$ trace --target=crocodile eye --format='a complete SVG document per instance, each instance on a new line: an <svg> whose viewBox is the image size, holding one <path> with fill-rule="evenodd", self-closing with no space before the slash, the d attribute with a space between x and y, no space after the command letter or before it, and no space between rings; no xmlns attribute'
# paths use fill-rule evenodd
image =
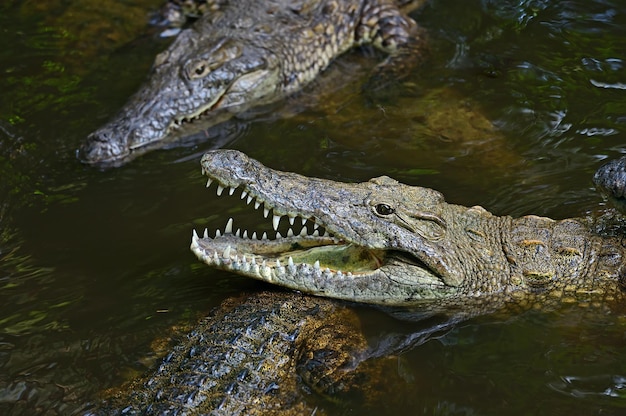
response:
<svg viewBox="0 0 626 416"><path fill-rule="evenodd" d="M389 205L382 203L381 204L377 204L375 207L375 212L379 215L383 216L387 216L393 214L395 211L395 209Z"/></svg>
<svg viewBox="0 0 626 416"><path fill-rule="evenodd" d="M196 62L190 66L188 72L189 78L195 79L201 78L209 74L212 68L206 60L201 60Z"/></svg>

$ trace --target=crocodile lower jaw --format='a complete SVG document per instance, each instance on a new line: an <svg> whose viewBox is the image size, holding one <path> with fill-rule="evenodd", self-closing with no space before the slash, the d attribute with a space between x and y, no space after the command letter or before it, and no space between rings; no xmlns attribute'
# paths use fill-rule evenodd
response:
<svg viewBox="0 0 626 416"><path fill-rule="evenodd" d="M194 229L191 245L191 249L201 261L213 267L272 282L299 275L322 275L326 278L339 278L363 275L378 269L382 263L384 253L371 250L342 242L332 237L296 236L279 238L275 240L264 239L260 240L239 237L229 233L213 238L208 237L207 231L201 239Z"/></svg>

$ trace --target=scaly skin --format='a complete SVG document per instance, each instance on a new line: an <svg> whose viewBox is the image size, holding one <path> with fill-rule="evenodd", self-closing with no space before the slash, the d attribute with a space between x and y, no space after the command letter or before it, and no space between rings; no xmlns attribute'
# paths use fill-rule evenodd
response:
<svg viewBox="0 0 626 416"><path fill-rule="evenodd" d="M232 221L213 239L206 230L202 239L194 231L191 248L198 258L209 265L312 294L367 303L391 305L411 305L430 313L446 312L462 315L478 315L511 304L530 306L558 301L596 297L609 300L623 297L619 283L624 270L624 248L619 240L592 232L597 226L592 219L568 219L559 221L535 216L516 218L495 216L478 206L469 208L446 203L442 194L430 189L405 185L385 176L362 183L342 183L273 170L237 151L224 150L207 153L202 160L202 171L222 188L241 188L248 202L264 203L264 210L272 210L275 226L284 215L295 219L293 228L274 239L261 239L249 232L232 232ZM330 236L312 236L312 223L324 228ZM301 233L298 227L305 218L309 228Z"/></svg>
<svg viewBox="0 0 626 416"><path fill-rule="evenodd" d="M172 131L199 117L209 117L213 125L252 107L270 103L301 89L327 67L334 58L358 45L371 44L390 55L377 69L373 77L396 78L403 75L419 61L424 42L421 30L405 12L418 6L424 0L303 0L295 2L286 0L240 0L212 2L206 13L188 29L182 31L170 47L157 56L149 79L110 122L90 135L78 156L87 163L109 166L118 166L152 149L162 147L177 137Z"/></svg>
<svg viewBox="0 0 626 416"><path fill-rule="evenodd" d="M174 414L197 415L291 415L322 414L309 390L339 400L344 394L364 402L380 400L380 385L389 379L380 376L380 360L363 363L361 355L368 348L356 315L352 310L330 300L289 293L262 292L251 296L228 300L189 333L166 357L155 372L124 387L98 405L86 410L88 415L153 415Z"/></svg>

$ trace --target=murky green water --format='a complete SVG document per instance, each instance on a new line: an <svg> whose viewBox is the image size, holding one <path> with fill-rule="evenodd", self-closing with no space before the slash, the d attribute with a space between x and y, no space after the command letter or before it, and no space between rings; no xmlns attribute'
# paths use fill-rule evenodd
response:
<svg viewBox="0 0 626 416"><path fill-rule="evenodd" d="M120 169L103 172L80 165L73 154L85 137L116 111L141 82L155 55L168 41L156 39L147 25L149 11L158 8L159 0L112 2L82 0L42 2L12 0L0 5L0 328L0 414L67 414L76 403L147 368L153 340L166 335L172 326L191 323L229 295L264 287L256 282L211 270L198 262L188 249L192 227L223 227L216 213L229 209L229 204L204 191L198 160L210 143L154 152ZM341 180L364 180L384 172L408 183L437 188L453 203L482 205L498 214L520 215L530 213L561 218L605 210L589 179L602 160L626 152L626 68L626 1L434 0L415 17L429 30L432 48L429 59L394 98L364 98L352 73L357 66L363 75L376 61L356 53L339 61L329 73L335 91L293 117L228 124L222 133L231 148L239 149L275 168ZM398 370L407 390L406 400L389 404L388 414L517 415L619 415L626 409L626 324L621 314L566 307L558 311L526 313L518 317L488 316L462 324L452 332L404 354L398 359ZM378 316L367 329L373 333L406 325Z"/></svg>

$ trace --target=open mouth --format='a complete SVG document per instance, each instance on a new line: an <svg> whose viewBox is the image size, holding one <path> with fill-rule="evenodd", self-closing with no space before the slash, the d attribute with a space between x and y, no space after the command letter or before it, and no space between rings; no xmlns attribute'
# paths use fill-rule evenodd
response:
<svg viewBox="0 0 626 416"><path fill-rule="evenodd" d="M192 237L191 249L200 260L214 267L235 272L273 282L275 277L294 277L299 274L322 274L328 278L344 276L348 277L373 271L381 266L384 256L383 251L364 248L330 232L326 228L318 218L291 213L284 215L278 214L277 210L245 186L229 186L221 183L207 173L209 177L207 187L217 182L217 196L228 195L263 214L266 224L254 229L244 229L235 227L235 220L229 217L223 229L210 230L205 229L201 238L194 229Z"/></svg>
<svg viewBox="0 0 626 416"><path fill-rule="evenodd" d="M348 202L341 203L335 198L347 198L351 188L359 201L358 193L363 191L363 184L346 184L344 189L333 182L270 169L241 153L230 149L205 153L202 161L203 173L209 178L206 186L216 188L217 195L230 196L259 217L255 225L246 226L252 217L248 212L243 218L227 218L222 229L205 229L200 236L194 229L191 241L191 249L201 261L213 267L313 294L377 304L412 304L416 302L446 296L458 289L446 285L440 273L427 265L429 259L422 259L410 252L381 246L379 239L369 246L369 227L361 235L342 211L359 205ZM330 195L328 201L319 200L327 189Z"/></svg>

